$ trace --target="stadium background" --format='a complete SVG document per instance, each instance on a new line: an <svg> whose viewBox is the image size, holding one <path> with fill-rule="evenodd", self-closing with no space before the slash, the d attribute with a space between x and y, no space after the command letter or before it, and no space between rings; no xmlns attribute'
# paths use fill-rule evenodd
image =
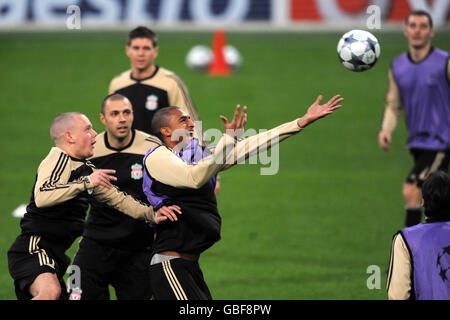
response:
<svg viewBox="0 0 450 320"><path fill-rule="evenodd" d="M156 63L178 73L187 85L206 128L221 128L219 114L229 114L237 103L249 105L248 129L270 128L301 115L320 93L328 97L340 92L346 99L342 110L281 144L279 172L271 176L260 176L260 165L240 165L221 175L222 187L218 200L223 219L222 240L202 256L201 265L215 299L385 299L386 271L392 234L402 227L404 214L401 184L412 163L404 146L406 132L403 120L395 132L391 153L382 153L377 144L377 132L382 113L389 64L394 57L406 49L406 42L401 33L401 21L411 8L426 7L432 14L438 28L434 45L449 51L449 0L423 1L419 0L377 1L264 0L118 1L110 0L60 1L43 0L15 1L1 0L0 5L0 50L2 106L0 197L3 211L0 217L0 299L15 299L13 284L8 272L6 252L19 232L19 220L10 214L16 207L28 200L37 167L52 145L48 133L50 122L57 113L76 110L85 113L99 132L103 128L98 118L99 106L111 78L130 66L124 52L126 34L134 26L145 23L160 35L160 54ZM372 4L380 5L382 21L380 29L370 30L381 43L381 58L373 69L363 73L352 73L339 65L335 47L343 31L355 28L366 29L367 7ZM189 70L184 63L185 54L195 44L210 45L215 28L227 30L227 41L239 49L244 59L242 68L228 77L213 77ZM67 8L72 3L81 8L81 29L67 29ZM369 266L380 267L380 287L371 290L366 285L372 273L366 273ZM76 242L68 252L72 258L77 246Z"/></svg>

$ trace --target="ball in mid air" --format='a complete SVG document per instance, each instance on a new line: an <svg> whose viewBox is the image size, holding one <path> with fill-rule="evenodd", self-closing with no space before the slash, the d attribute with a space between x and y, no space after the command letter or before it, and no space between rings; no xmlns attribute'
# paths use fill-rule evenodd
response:
<svg viewBox="0 0 450 320"><path fill-rule="evenodd" d="M344 67L355 72L359 72L367 70L373 67L376 63L380 55L380 46L377 39L369 32L361 30L351 30L343 35L338 44L337 49L339 59Z"/></svg>

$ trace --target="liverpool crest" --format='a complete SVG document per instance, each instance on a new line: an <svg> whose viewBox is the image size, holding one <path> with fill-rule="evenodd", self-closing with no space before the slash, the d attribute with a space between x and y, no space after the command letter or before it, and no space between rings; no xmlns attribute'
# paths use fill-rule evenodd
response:
<svg viewBox="0 0 450 320"><path fill-rule="evenodd" d="M158 107L158 98L157 96L152 94L152 95L147 96L146 105L146 109L152 111L156 110Z"/></svg>
<svg viewBox="0 0 450 320"><path fill-rule="evenodd" d="M142 165L137 163L131 166L131 178L137 180L142 179L143 173L142 169Z"/></svg>

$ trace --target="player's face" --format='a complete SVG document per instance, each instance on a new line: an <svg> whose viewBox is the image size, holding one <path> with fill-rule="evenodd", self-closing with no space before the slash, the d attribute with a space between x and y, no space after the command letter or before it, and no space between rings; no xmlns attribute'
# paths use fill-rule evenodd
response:
<svg viewBox="0 0 450 320"><path fill-rule="evenodd" d="M105 127L109 137L113 139L122 140L127 138L131 133L132 124L133 120L133 114L132 107L129 101L125 99L120 100L109 100L105 106L104 110L104 114L100 114L100 118Z"/></svg>
<svg viewBox="0 0 450 320"><path fill-rule="evenodd" d="M434 29L431 28L430 23L427 16L417 15L410 16L406 25L405 24L404 33L408 40L410 46L416 49L419 49L424 47L430 43L431 39L434 35Z"/></svg>
<svg viewBox="0 0 450 320"><path fill-rule="evenodd" d="M132 67L137 69L140 71L146 70L152 66L158 54L158 48L153 46L152 40L145 38L136 38L131 41L130 45L127 45L126 50L127 56L129 57Z"/></svg>
<svg viewBox="0 0 450 320"><path fill-rule="evenodd" d="M98 134L94 131L91 123L87 117L83 115L79 115L75 117L75 125L72 131L71 129L73 152L73 157L80 159L85 159L91 157L93 153L96 135Z"/></svg>
<svg viewBox="0 0 450 320"><path fill-rule="evenodd" d="M193 136L194 130L194 124L189 115L185 112L181 110L173 110L171 113L172 117L169 123L169 127L171 135L171 141L176 144L180 143L184 146L185 144L189 143Z"/></svg>

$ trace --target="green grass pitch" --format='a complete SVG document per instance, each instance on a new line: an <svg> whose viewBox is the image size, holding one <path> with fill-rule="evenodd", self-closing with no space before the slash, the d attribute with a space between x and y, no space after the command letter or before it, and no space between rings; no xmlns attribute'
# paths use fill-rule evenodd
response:
<svg viewBox="0 0 450 320"><path fill-rule="evenodd" d="M402 228L404 215L401 185L413 162L404 147L406 135L403 117L393 137L392 152L381 152L377 143L377 132L382 114L388 67L392 59L407 48L400 30L396 33L374 32L381 44L381 56L374 69L361 73L353 73L343 68L337 59L336 48L341 33L227 33L227 40L241 51L244 59L243 68L229 77L212 77L189 70L183 62L189 48L195 44L211 45L212 33L160 33L160 54L156 63L178 73L187 85L206 128L221 128L220 114L231 116L234 107L237 103L248 106L248 128L267 129L302 115L320 93L327 99L338 92L345 97L344 108L281 144L279 150L279 170L276 175L260 176L261 165L240 165L220 175L222 186L218 202L223 221L222 240L202 255L200 262L214 299L386 299L385 285L390 246L393 233ZM19 232L19 219L12 217L11 212L20 204L28 201L38 165L52 145L48 133L51 120L59 112L80 111L89 116L97 132L104 130L98 117L100 105L112 77L130 66L124 50L126 32L106 33L92 33L80 31L67 31L58 33L0 33L0 85L2 96L0 199L2 206L0 248L0 299L15 299L13 283L7 268L6 252ZM380 289L369 290L366 284L369 275L366 271L370 265L380 266ZM449 52L448 32L437 32L434 45ZM77 248L76 242L68 253L72 258Z"/></svg>

